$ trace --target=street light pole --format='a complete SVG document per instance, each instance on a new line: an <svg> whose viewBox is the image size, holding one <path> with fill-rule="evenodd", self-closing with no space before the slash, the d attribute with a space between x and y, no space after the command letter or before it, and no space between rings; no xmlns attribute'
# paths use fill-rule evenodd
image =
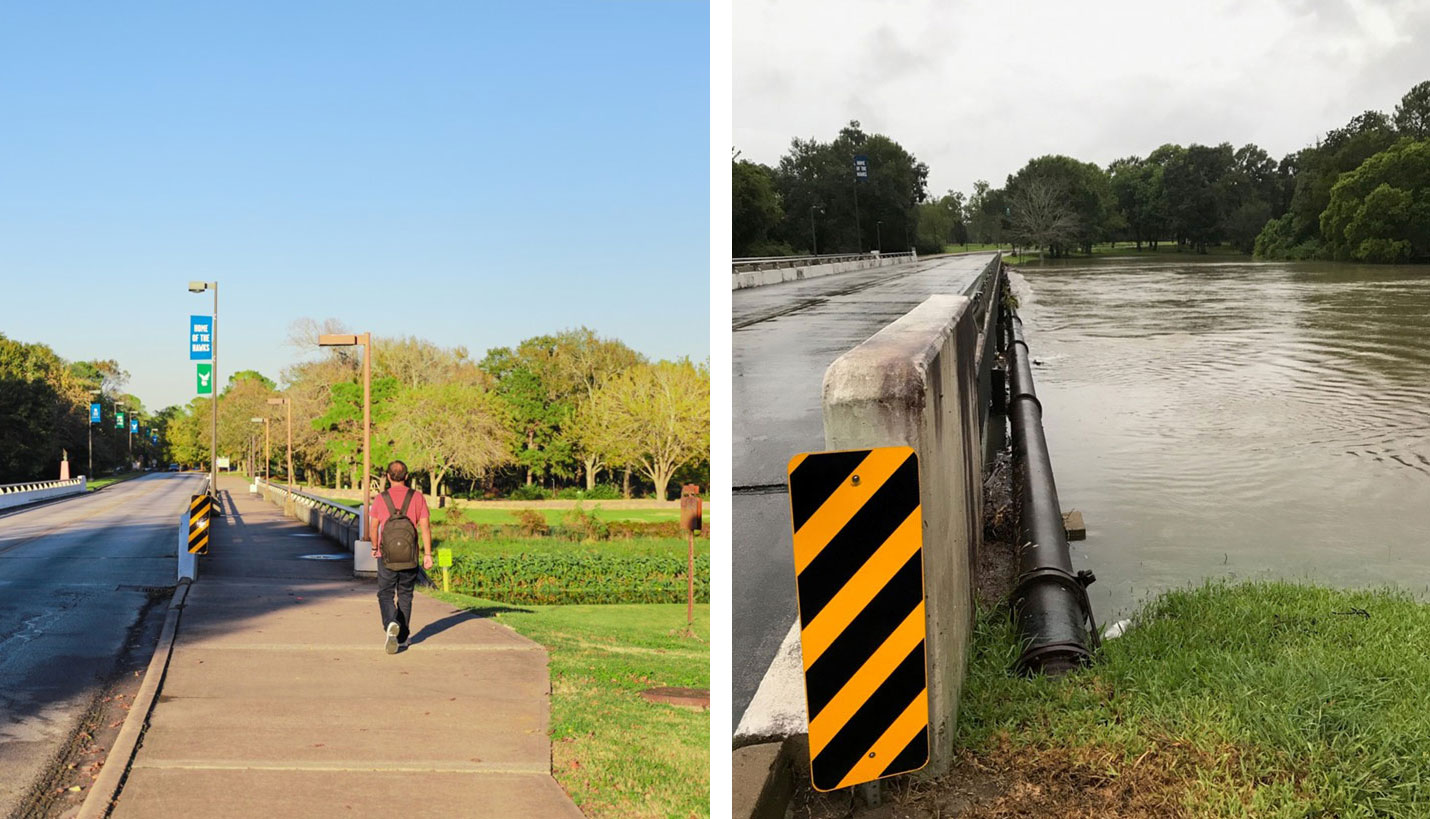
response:
<svg viewBox="0 0 1430 819"><path fill-rule="evenodd" d="M212 370L211 375L211 439L210 468L211 475L210 494L217 499L217 473L216 458L218 407L218 391L217 387L219 370L218 366L217 339L218 282L190 281L188 288L190 292L199 293L205 290L213 290L213 312L210 333ZM221 506L215 502L212 506L212 515L222 515Z"/></svg>
<svg viewBox="0 0 1430 819"><path fill-rule="evenodd" d="M322 334L319 338L319 346L363 346L363 513L360 519L359 541L366 541L368 533L367 513L370 500L370 470L371 417L370 408L371 398L370 391L372 346L370 333L361 334Z"/></svg>
<svg viewBox="0 0 1430 819"><path fill-rule="evenodd" d="M882 244L881 233L882 221L880 220L876 222L876 245L879 252L882 253Z"/></svg>
<svg viewBox="0 0 1430 819"><path fill-rule="evenodd" d="M817 256L817 236L815 222L815 211L818 205L812 205L810 209L812 249L812 255Z"/></svg>
<svg viewBox="0 0 1430 819"><path fill-rule="evenodd" d="M293 507L292 494L294 490L292 451L292 415L291 400L286 397L266 400L269 405L286 405L287 411L287 486L288 492L285 502L285 514L291 514Z"/></svg>
<svg viewBox="0 0 1430 819"><path fill-rule="evenodd" d="M94 423L92 418L87 426L88 438L88 467L87 476L89 480L94 480L93 470L92 447L92 434ZM102 395L102 390L98 389L91 389L89 393L93 396L98 396Z"/></svg>

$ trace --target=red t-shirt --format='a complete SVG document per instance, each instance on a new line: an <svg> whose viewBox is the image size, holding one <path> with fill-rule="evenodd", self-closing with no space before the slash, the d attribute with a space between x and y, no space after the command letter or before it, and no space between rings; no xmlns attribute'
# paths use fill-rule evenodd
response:
<svg viewBox="0 0 1430 819"><path fill-rule="evenodd" d="M381 526L390 516L385 500L376 495L373 499L370 514L370 524L374 534L373 543L378 545L381 541ZM408 507L406 515L420 529L421 521L431 519L424 495L420 492L416 492ZM401 510L405 498L410 489L405 486L394 484L387 489L395 508Z"/></svg>

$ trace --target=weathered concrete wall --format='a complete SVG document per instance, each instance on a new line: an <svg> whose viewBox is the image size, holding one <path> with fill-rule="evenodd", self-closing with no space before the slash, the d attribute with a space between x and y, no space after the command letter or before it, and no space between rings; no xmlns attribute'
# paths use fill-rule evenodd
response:
<svg viewBox="0 0 1430 819"><path fill-rule="evenodd" d="M744 271L732 274L733 290L762 286L858 270L897 265L917 261L916 254L899 253L864 257L854 260L822 264L806 264L795 266L771 266L764 269Z"/></svg>
<svg viewBox="0 0 1430 819"><path fill-rule="evenodd" d="M973 573L981 537L981 470L976 353L978 334L968 297L937 294L837 360L826 371L823 389L823 414L827 449L840 450L902 445L913 446L919 457L923 534L931 743L928 776L948 771L974 610Z"/></svg>
<svg viewBox="0 0 1430 819"><path fill-rule="evenodd" d="M10 508L59 497L82 494L87 491L87 476L81 476L77 478L63 481L48 481L6 485L0 486L0 509Z"/></svg>

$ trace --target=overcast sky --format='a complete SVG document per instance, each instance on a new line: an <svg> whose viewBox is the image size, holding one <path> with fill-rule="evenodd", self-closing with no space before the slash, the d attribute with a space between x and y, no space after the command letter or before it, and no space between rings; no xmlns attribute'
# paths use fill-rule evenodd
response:
<svg viewBox="0 0 1430 819"><path fill-rule="evenodd" d="M929 166L929 192L968 191L980 177L999 187L1031 157L1060 152L1104 166L1120 156L1145 155L1163 143L1255 143L1279 159L1368 108L1390 112L1409 87L1430 77L1430 3L1365 0L1282 0L1278 2L1202 3L1107 0L1096 2L951 2L947 0L734 0L734 146L748 159L774 165L795 136L830 141L848 120L859 119L865 131L887 134Z"/></svg>

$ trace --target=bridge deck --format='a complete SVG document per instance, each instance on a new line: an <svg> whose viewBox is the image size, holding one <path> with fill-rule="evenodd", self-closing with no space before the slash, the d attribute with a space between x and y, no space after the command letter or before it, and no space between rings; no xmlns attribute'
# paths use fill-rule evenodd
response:
<svg viewBox="0 0 1430 819"><path fill-rule="evenodd" d="M733 480L733 654L734 720L739 721L795 616L793 569L785 481L786 462L794 453L824 448L820 390L827 365L934 294L964 293L995 255L988 253L925 260L897 267L854 272L733 292Z"/></svg>

